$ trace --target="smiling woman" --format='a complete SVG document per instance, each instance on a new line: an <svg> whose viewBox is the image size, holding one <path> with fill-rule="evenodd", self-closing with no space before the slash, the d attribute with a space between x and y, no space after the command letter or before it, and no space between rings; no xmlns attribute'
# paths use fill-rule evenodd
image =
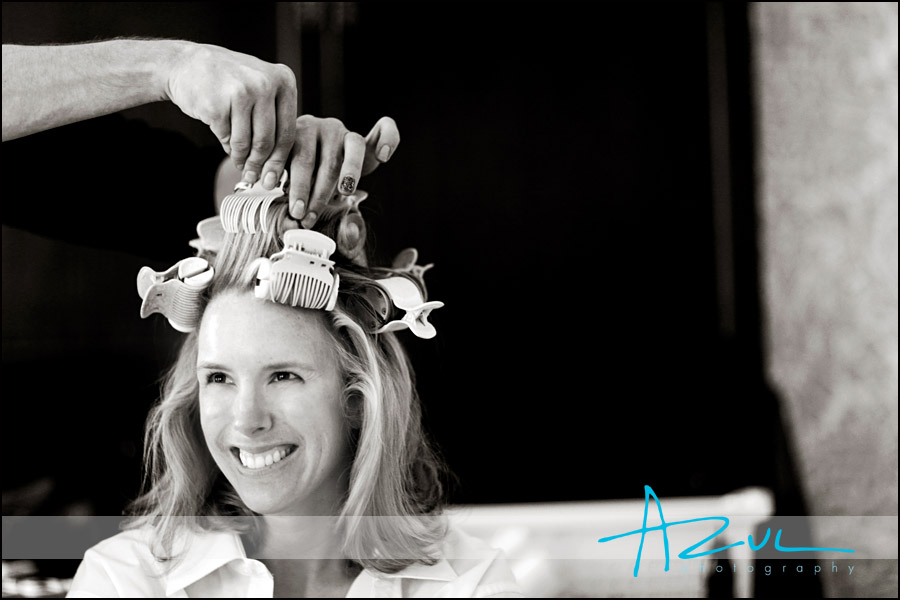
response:
<svg viewBox="0 0 900 600"><path fill-rule="evenodd" d="M198 375L201 424L212 458L246 505L255 513L270 515L335 515L348 488L346 465L351 464L349 430L342 406L343 383L333 340L319 312L299 310L255 298L253 294L236 292L219 295L207 309L198 336Z"/></svg>
<svg viewBox="0 0 900 600"><path fill-rule="evenodd" d="M428 301L415 251L407 251L390 269L368 267L364 251L365 224L356 207L366 193L336 197L320 217L316 231L298 229L288 216L287 198L255 188L226 198L221 218L200 223L199 254L163 274L143 272L139 279L144 315L159 311L188 334L147 423L144 492L132 505L126 530L87 551L69 596L359 596L376 597L521 595L501 553L447 526L442 514L441 464L425 436L411 366L395 332L405 329L424 339L436 334L426 317L439 303Z"/></svg>

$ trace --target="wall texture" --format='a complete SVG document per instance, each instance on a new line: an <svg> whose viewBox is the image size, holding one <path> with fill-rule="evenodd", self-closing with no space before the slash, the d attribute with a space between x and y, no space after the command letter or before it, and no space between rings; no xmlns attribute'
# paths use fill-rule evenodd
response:
<svg viewBox="0 0 900 600"><path fill-rule="evenodd" d="M897 515L898 467L898 71L897 3L757 3L752 7L751 22L757 87L758 175L761 261L769 378L783 399L783 413L791 428L810 511L816 515ZM848 577L822 579L827 596L897 596L897 561L875 561ZM841 531L826 529L813 532L819 542L840 547Z"/></svg>

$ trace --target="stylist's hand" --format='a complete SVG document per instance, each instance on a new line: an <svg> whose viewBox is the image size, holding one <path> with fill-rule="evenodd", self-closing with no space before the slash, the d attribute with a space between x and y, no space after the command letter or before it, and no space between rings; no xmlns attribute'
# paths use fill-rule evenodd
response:
<svg viewBox="0 0 900 600"><path fill-rule="evenodd" d="M288 159L294 140L297 109L297 92L295 74L285 65L271 64L251 56L211 45L189 44L177 56L168 72L167 95L184 113L205 123L210 127L237 168L243 172L243 181L253 183L262 178L264 187L271 189L276 185Z"/></svg>
<svg viewBox="0 0 900 600"><path fill-rule="evenodd" d="M296 119L296 135L290 169L289 214L308 230L314 225L323 208L337 192L347 196L354 192L362 175L366 175L391 158L401 140L397 126L391 117L382 117L364 139L360 134L349 131L340 120L332 118L320 118L304 115Z"/></svg>

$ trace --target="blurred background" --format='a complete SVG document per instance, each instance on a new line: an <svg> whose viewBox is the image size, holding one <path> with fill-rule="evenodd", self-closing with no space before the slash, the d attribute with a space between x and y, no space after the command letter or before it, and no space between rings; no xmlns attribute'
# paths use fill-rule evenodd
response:
<svg viewBox="0 0 900 600"><path fill-rule="evenodd" d="M169 37L214 44L291 66L299 78L301 112L336 117L363 135L384 114L397 120L403 140L389 164L361 182L376 264L388 263L402 248L417 246L422 263L436 263L427 276L430 296L447 304L431 316L440 335L430 342L403 336L418 375L426 425L452 470L451 503L486 507L540 503L558 507L640 498L647 484L661 497L714 498L752 485L770 491L776 515L897 515L897 3L612 3L595 6L561 3L72 3L4 2L3 44L78 43L120 36ZM3 143L2 444L7 461L3 471L3 515L119 514L140 485L143 420L180 337L160 318L141 320L134 280L141 265L161 270L189 254L196 221L213 214L213 179L223 153L211 131L166 102ZM755 592L820 596L897 596L897 561L875 561L851 578L757 578ZM840 532L823 527L808 534L823 546L840 547ZM609 595L609 588L577 585L547 595ZM46 563L40 567L63 577L78 564ZM729 596L734 589L709 581L704 593Z"/></svg>

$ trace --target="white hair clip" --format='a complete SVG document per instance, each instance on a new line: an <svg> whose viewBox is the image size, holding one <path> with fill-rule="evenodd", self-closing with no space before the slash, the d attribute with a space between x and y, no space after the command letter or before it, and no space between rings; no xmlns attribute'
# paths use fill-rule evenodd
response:
<svg viewBox="0 0 900 600"><path fill-rule="evenodd" d="M156 272L149 267L142 267L137 278L137 290L143 301L140 312L141 318L146 318L154 313L162 313L176 330L186 333L195 329L201 310L201 296L213 279L214 270L204 258L192 257L182 260L164 272Z"/></svg>
<svg viewBox="0 0 900 600"><path fill-rule="evenodd" d="M400 319L392 320L373 332L380 333L401 330L407 328L418 337L425 339L433 338L436 334L436 328L427 320L431 311L444 306L444 302L436 301L425 302L423 294L414 281L401 275L375 281L385 291L395 307L406 312ZM388 311L384 311L385 316Z"/></svg>
<svg viewBox="0 0 900 600"><path fill-rule="evenodd" d="M280 184L271 190L266 190L262 185L261 180L252 186L242 182L235 185L235 193L228 195L223 199L221 207L221 221L225 231L231 233L246 233L269 232L271 224L267 221L269 209L274 202L287 199L288 174L286 170L282 173Z"/></svg>
<svg viewBox="0 0 900 600"><path fill-rule="evenodd" d="M257 284L255 290L256 297L265 299L291 306L332 311L336 303L340 279L334 268L334 262L329 259L336 249L334 240L318 232L301 229L293 229L285 232L284 237L285 249L267 258L259 258L252 263L250 269L256 271Z"/></svg>
<svg viewBox="0 0 900 600"><path fill-rule="evenodd" d="M418 260L418 251L414 248L408 248L399 252L392 262L392 269L400 272L414 279L422 290L424 296L427 297L427 290L424 280L424 273L434 267L433 263L424 266L416 264Z"/></svg>
<svg viewBox="0 0 900 600"><path fill-rule="evenodd" d="M431 311L444 306L442 301L427 301L427 291L424 284L424 273L434 265L420 266L415 264L418 258L417 250L412 247L401 252L393 262L395 273L385 278L374 280L379 289L377 294L369 294L369 300L382 322L372 323L373 334L401 330L407 328L416 336L425 339L432 339L436 334L436 329L428 320ZM405 312L401 318L395 318L395 308Z"/></svg>
<svg viewBox="0 0 900 600"><path fill-rule="evenodd" d="M221 251L224 241L225 232L220 216L214 216L203 220L198 223L196 228L199 238L190 241L189 245L198 250L198 254L204 252L217 254Z"/></svg>

